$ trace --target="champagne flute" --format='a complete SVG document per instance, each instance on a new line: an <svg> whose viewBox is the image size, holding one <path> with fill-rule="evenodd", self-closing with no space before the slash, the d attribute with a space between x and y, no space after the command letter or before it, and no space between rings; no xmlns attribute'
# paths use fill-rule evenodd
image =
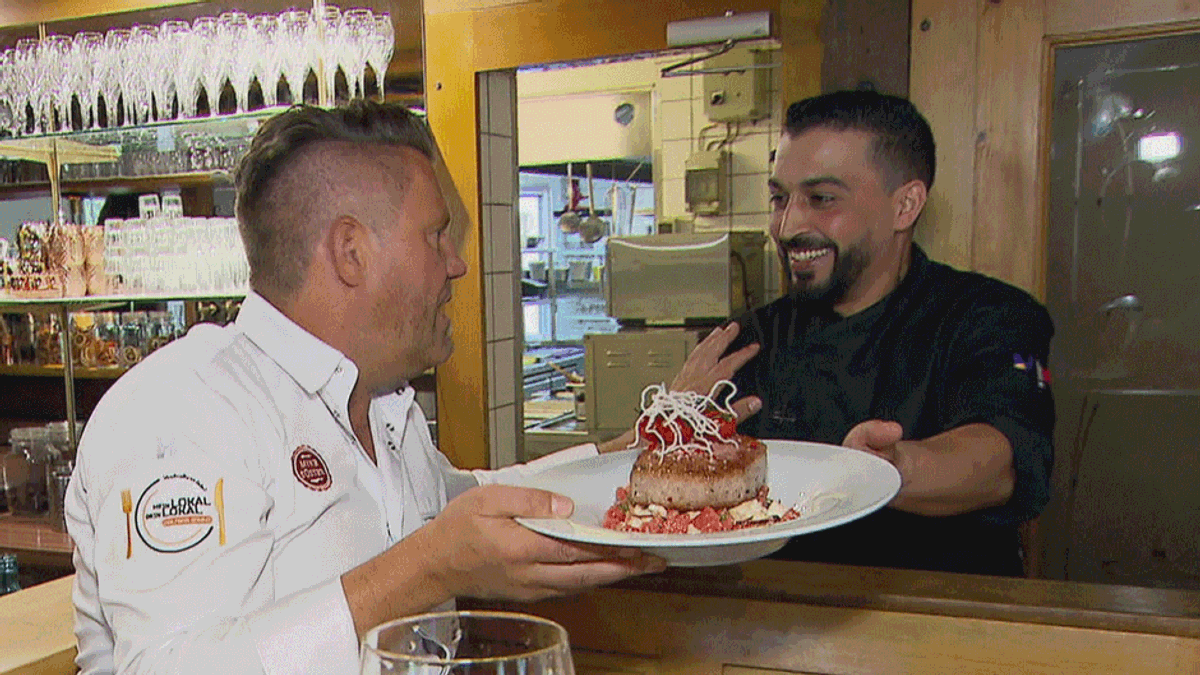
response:
<svg viewBox="0 0 1200 675"><path fill-rule="evenodd" d="M515 675L575 675L566 630L557 623L534 616L516 613L487 611L448 611L402 618L373 628L364 635L360 658L362 675L377 675L400 672L445 675Z"/></svg>

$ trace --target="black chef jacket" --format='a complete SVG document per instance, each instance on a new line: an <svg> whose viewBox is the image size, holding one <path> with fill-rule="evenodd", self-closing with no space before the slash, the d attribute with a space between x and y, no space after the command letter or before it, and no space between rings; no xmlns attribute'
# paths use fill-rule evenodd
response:
<svg viewBox="0 0 1200 675"><path fill-rule="evenodd" d="M990 423L1011 442L1016 478L1014 493L1006 504L957 516L925 517L887 508L843 526L794 538L775 557L851 564L1003 575L1022 575L1018 525L1038 515L1048 501L1054 415L1046 363L1053 325L1046 310L1027 293L999 281L932 262L914 244L910 270L895 291L864 311L842 319L826 304L804 303L785 297L739 319L742 329L732 350L756 340L763 350L734 377L740 395L754 394L762 398L763 410L740 425L740 432L764 439L794 439L839 444L854 425L872 419L897 421L903 426L905 439L923 439L969 423Z"/></svg>

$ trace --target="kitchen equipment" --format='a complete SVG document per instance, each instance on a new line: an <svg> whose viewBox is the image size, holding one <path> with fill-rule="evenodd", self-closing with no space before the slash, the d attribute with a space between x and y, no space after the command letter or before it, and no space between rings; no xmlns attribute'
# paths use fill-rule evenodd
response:
<svg viewBox="0 0 1200 675"><path fill-rule="evenodd" d="M587 390L584 394L585 414L588 429L594 431L624 431L631 428L636 420L642 391L649 384L669 383L681 369L685 360L700 338L698 330L678 328L644 331L628 331L609 334L586 334L584 338L586 375L584 379Z"/></svg>
<svg viewBox="0 0 1200 675"><path fill-rule="evenodd" d="M575 212L574 190L574 186L572 174L572 164L567 162L567 191L568 193L566 209L559 219L559 228L565 234L573 234L578 232L581 222L579 214Z"/></svg>
<svg viewBox="0 0 1200 675"><path fill-rule="evenodd" d="M608 315L621 321L676 325L695 320L724 320L739 312L761 306L765 301L765 253L766 235L757 231L678 233L631 237L609 237L607 244L607 273L605 277L605 292Z"/></svg>
<svg viewBox="0 0 1200 675"><path fill-rule="evenodd" d="M589 216L579 225L578 230L581 237L586 243L591 244L600 240L606 234L607 228L605 221L596 216L592 164L586 163L586 172L588 183L588 202Z"/></svg>

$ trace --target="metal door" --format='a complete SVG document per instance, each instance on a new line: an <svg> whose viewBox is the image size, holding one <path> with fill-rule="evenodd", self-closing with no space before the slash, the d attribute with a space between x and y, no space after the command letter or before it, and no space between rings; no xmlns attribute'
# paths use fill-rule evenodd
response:
<svg viewBox="0 0 1200 675"><path fill-rule="evenodd" d="M1131 517L1167 508L1200 511L1200 491L1191 486L1184 499L1163 500L1164 491L1181 489L1179 466L1192 466L1200 446L1200 405L1200 267L1200 133L1200 35L1190 34L1056 49L1050 144L1050 209L1047 304L1057 326L1051 356L1058 419L1054 497L1042 521L1043 575L1058 578L1133 583L1127 576L1134 560L1175 555L1162 546L1164 539L1177 542L1176 549L1194 551L1200 527L1182 528L1180 518ZM1144 585L1193 585L1196 572L1164 565L1142 569ZM1134 483L1120 479L1135 470L1141 478Z"/></svg>

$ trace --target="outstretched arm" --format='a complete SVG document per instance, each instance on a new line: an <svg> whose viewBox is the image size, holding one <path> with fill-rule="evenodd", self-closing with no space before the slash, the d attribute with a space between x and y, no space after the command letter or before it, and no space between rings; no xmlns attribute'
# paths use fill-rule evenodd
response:
<svg viewBox="0 0 1200 675"><path fill-rule="evenodd" d="M943 516L954 515L1005 503L1012 495L1015 483L1012 448L1006 436L989 424L977 423L967 424L922 440L901 440L902 430L898 423L880 420L869 420L853 427L843 441L843 445L875 454L894 464L901 475L902 485L899 493L889 505L899 510L926 516Z"/></svg>

